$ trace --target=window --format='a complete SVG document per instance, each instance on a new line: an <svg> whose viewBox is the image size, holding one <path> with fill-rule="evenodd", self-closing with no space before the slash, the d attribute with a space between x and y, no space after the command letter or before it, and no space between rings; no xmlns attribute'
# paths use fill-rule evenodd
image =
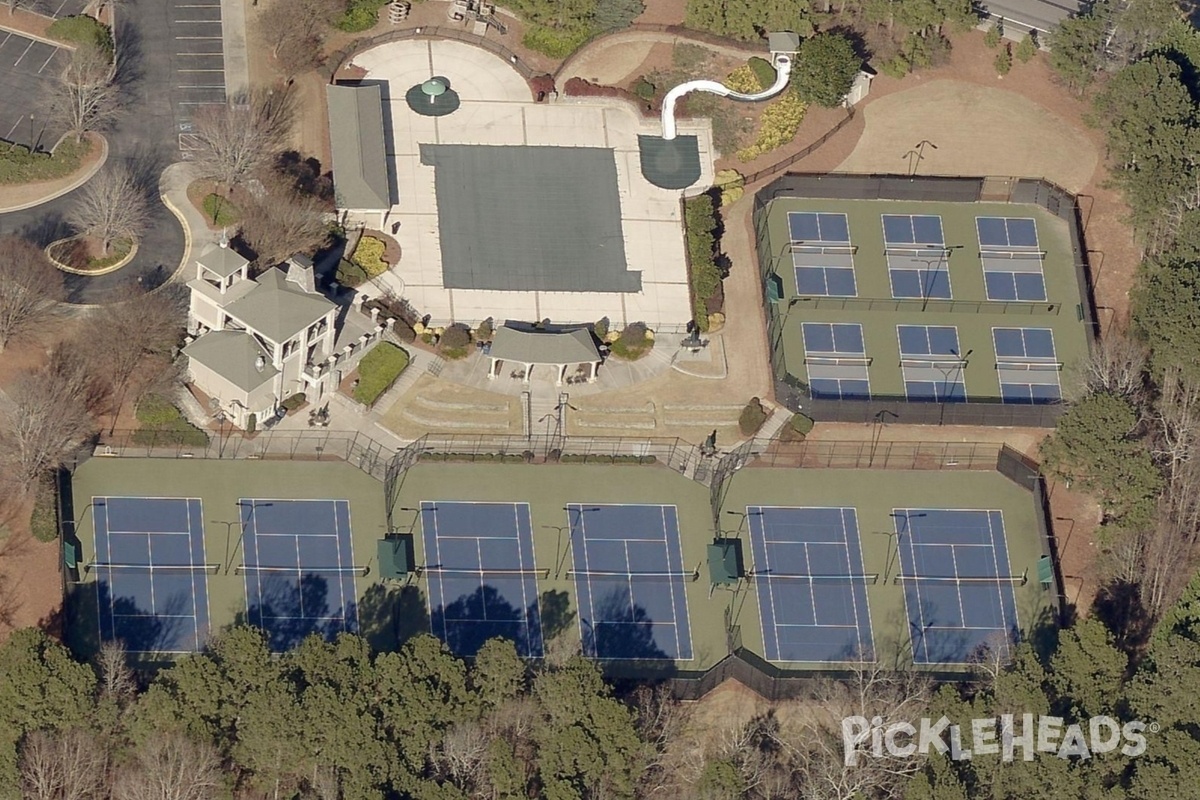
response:
<svg viewBox="0 0 1200 800"><path fill-rule="evenodd" d="M965 356L960 353L957 330L954 326L927 326L899 325L897 329L902 369L907 400L918 402L965 402L967 398L964 374L966 363Z"/></svg>
<svg viewBox="0 0 1200 800"><path fill-rule="evenodd" d="M861 325L849 323L803 323L802 328L805 350L805 361L808 375L810 391L813 397L837 399L868 399L870 395L868 370L871 360L866 356Z"/></svg>
<svg viewBox="0 0 1200 800"><path fill-rule="evenodd" d="M1003 401L1007 403L1024 404L1045 404L1059 402L1061 398L1059 374L1063 365L1057 361L1052 330L1043 328L993 328L993 338L996 356L996 365Z"/></svg>
<svg viewBox="0 0 1200 800"><path fill-rule="evenodd" d="M976 223L988 300L1041 302L1047 299L1043 270L1043 252L1038 249L1038 239L1035 220L1027 218L978 217Z"/></svg>
<svg viewBox="0 0 1200 800"><path fill-rule="evenodd" d="M788 217L791 249L798 295L853 297L857 295L853 264L854 247L850 243L847 216L839 213L789 212Z"/></svg>

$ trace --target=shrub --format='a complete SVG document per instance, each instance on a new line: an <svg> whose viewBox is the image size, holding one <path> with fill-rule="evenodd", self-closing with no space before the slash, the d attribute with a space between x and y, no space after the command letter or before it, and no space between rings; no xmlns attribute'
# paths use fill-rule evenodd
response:
<svg viewBox="0 0 1200 800"><path fill-rule="evenodd" d="M581 78L573 77L564 83L563 92L566 96L585 97L609 97L625 99L637 106L645 113L650 113L652 105L631 92L620 87L606 86L591 83Z"/></svg>
<svg viewBox="0 0 1200 800"><path fill-rule="evenodd" d="M284 410L289 412L297 410L307 402L306 393L296 393L282 401L281 405Z"/></svg>
<svg viewBox="0 0 1200 800"><path fill-rule="evenodd" d="M734 91L746 94L750 94L760 91L765 88L749 65L745 64L733 70L725 79L725 85Z"/></svg>
<svg viewBox="0 0 1200 800"><path fill-rule="evenodd" d="M403 317L396 317L393 322L392 327L395 336L405 343L413 343L416 339L416 333L412 325L407 322Z"/></svg>
<svg viewBox="0 0 1200 800"><path fill-rule="evenodd" d="M409 365L409 355L404 349L387 342L381 342L363 357L358 366L358 383L354 390L354 400L368 406L373 405L383 393L387 390Z"/></svg>
<svg viewBox="0 0 1200 800"><path fill-rule="evenodd" d="M39 542L49 542L57 539L58 531L56 505L57 499L57 492L56 479L54 473L49 473L38 481L34 498L34 503L30 525L32 534Z"/></svg>
<svg viewBox="0 0 1200 800"><path fill-rule="evenodd" d="M187 420L178 408L168 400L158 395L148 395L140 400L136 407L135 414L140 426L132 436L134 443L147 446L164 445L177 445L203 447L210 443L208 434Z"/></svg>
<svg viewBox="0 0 1200 800"><path fill-rule="evenodd" d="M577 49L591 36L587 28L560 30L541 25L531 25L526 31L522 39L522 44L531 50L556 59L561 59L570 55Z"/></svg>
<svg viewBox="0 0 1200 800"><path fill-rule="evenodd" d="M610 325L610 321L607 317L603 317L595 322L593 328L593 333L599 340L604 341L608 334Z"/></svg>
<svg viewBox="0 0 1200 800"><path fill-rule="evenodd" d="M743 409L739 417L739 429L744 436L751 436L758 432L766 421L769 415L758 397L753 397Z"/></svg>
<svg viewBox="0 0 1200 800"><path fill-rule="evenodd" d="M1006 45L1000 49L995 59L994 65L998 75L1002 76L1006 75L1010 72L1013 65L1013 57L1011 49Z"/></svg>
<svg viewBox="0 0 1200 800"><path fill-rule="evenodd" d="M915 34L910 34L904 41L902 47L902 55L907 64L907 70L937 66L946 62L949 58L952 47L951 41L937 32L925 37Z"/></svg>
<svg viewBox="0 0 1200 800"><path fill-rule="evenodd" d="M549 74L542 74L529 79L531 91L535 98L548 95L554 92L556 88L553 76Z"/></svg>
<svg viewBox="0 0 1200 800"><path fill-rule="evenodd" d="M88 16L82 15L66 17L56 20L46 30L48 37L82 47L92 46L105 53L111 62L114 51L114 45L111 31L107 26Z"/></svg>
<svg viewBox="0 0 1200 800"><path fill-rule="evenodd" d="M747 65L757 78L759 85L765 88L771 86L774 82L776 78L776 71L770 62L759 57L752 57L748 60Z"/></svg>
<svg viewBox="0 0 1200 800"><path fill-rule="evenodd" d="M247 434L252 434L256 432L257 426L257 413L252 413L248 415L246 424L244 429Z"/></svg>
<svg viewBox="0 0 1200 800"><path fill-rule="evenodd" d="M338 283L349 288L354 288L359 286L368 279L366 272L361 266L344 258L341 259L337 268L335 277Z"/></svg>
<svg viewBox="0 0 1200 800"><path fill-rule="evenodd" d="M701 332L708 331L708 302L718 291L723 277L715 261L716 240L714 235L717 225L712 199L706 194L685 200L685 219L686 237L693 305L693 316Z"/></svg>
<svg viewBox="0 0 1200 800"><path fill-rule="evenodd" d="M375 237L369 236L363 236L355 248L351 261L362 270L367 279L372 279L386 272L389 266L383 259L386 248L385 242Z"/></svg>
<svg viewBox="0 0 1200 800"><path fill-rule="evenodd" d="M619 341L628 346L636 346L644 342L647 338L648 328L644 323L638 322L634 322L629 324L622 330Z"/></svg>
<svg viewBox="0 0 1200 800"><path fill-rule="evenodd" d="M1015 52L1016 59L1023 63L1027 63L1035 57L1038 51L1038 46L1036 41L1032 35L1027 35L1019 42Z"/></svg>
<svg viewBox="0 0 1200 800"><path fill-rule="evenodd" d="M986 32L984 38L984 42L986 46L993 49L999 46L1001 42L1003 34L1003 19L998 19Z"/></svg>
<svg viewBox="0 0 1200 800"><path fill-rule="evenodd" d="M238 209L230 200L215 193L210 193L203 198L202 205L206 219L210 224L219 227L226 227L235 224L240 216Z"/></svg>
<svg viewBox="0 0 1200 800"><path fill-rule="evenodd" d="M910 64L904 56L897 55L881 64L881 71L886 75L893 78L900 79L904 78L908 73L910 69Z"/></svg>
<svg viewBox="0 0 1200 800"><path fill-rule="evenodd" d="M42 152L34 153L24 146L0 142L0 184L16 184L62 178L79 169L83 159L89 154L92 144L86 139L76 142L73 137L68 137L57 146L53 154Z"/></svg>
<svg viewBox="0 0 1200 800"><path fill-rule="evenodd" d="M468 347L471 342L471 332L469 327L463 323L457 323L446 328L442 334L439 341L440 346L444 349L456 350Z"/></svg>
<svg viewBox="0 0 1200 800"><path fill-rule="evenodd" d="M739 160L750 161L792 141L804 117L806 106L795 93L788 92L765 108L761 118L759 129L755 143L737 153Z"/></svg>
<svg viewBox="0 0 1200 800"><path fill-rule="evenodd" d="M649 102L653 101L657 92L657 87L644 76L639 76L632 86L632 92L637 96L643 100Z"/></svg>
<svg viewBox="0 0 1200 800"><path fill-rule="evenodd" d="M720 190L720 205L724 207L732 204L744 196L744 176L735 169L725 169L717 172L715 179L715 186Z"/></svg>
<svg viewBox="0 0 1200 800"><path fill-rule="evenodd" d="M489 341L493 338L494 332L494 320L490 317L481 322L476 331L475 335L477 340L482 341Z"/></svg>
<svg viewBox="0 0 1200 800"><path fill-rule="evenodd" d="M628 325L611 345L612 353L625 360L636 360L642 357L654 347L653 335L644 323L636 322Z"/></svg>
<svg viewBox="0 0 1200 800"><path fill-rule="evenodd" d="M350 33L362 32L374 27L378 20L378 10L387 4L388 0L351 0L347 4L345 13L335 23L336 27L343 31Z"/></svg>

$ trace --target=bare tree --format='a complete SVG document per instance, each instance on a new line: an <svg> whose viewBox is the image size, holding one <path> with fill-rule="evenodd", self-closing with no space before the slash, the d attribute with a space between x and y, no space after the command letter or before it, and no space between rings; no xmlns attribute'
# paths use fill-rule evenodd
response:
<svg viewBox="0 0 1200 800"><path fill-rule="evenodd" d="M1076 366L1073 383L1077 386L1077 394L1084 395L1101 391L1106 391L1119 396L1134 399L1140 396L1145 390L1145 375L1147 367L1147 352L1144 346L1124 331L1114 327L1099 340L1090 355Z"/></svg>
<svg viewBox="0 0 1200 800"><path fill-rule="evenodd" d="M194 117L192 130L197 145L194 162L203 174L230 188L235 184L251 177L269 165L285 147L294 116L294 103L288 91L256 89L232 99L228 105L203 107Z"/></svg>
<svg viewBox="0 0 1200 800"><path fill-rule="evenodd" d="M10 473L20 486L30 490L39 476L61 464L92 430L92 423L86 407L87 379L81 372L53 362L46 368L20 375L8 393L8 402L0 404L0 440L3 444L3 455Z"/></svg>
<svg viewBox="0 0 1200 800"><path fill-rule="evenodd" d="M119 88L116 82L116 71L107 54L96 46L81 46L74 50L67 66L48 94L46 110L49 116L75 135L77 143L85 132L103 129L119 114Z"/></svg>
<svg viewBox="0 0 1200 800"><path fill-rule="evenodd" d="M329 239L329 226L320 199L301 194L281 185L281 180L272 179L272 188L265 196L254 198L243 206L242 236L256 254L256 266L261 269L278 263L298 252L309 251L324 245Z"/></svg>
<svg viewBox="0 0 1200 800"><path fill-rule="evenodd" d="M123 703L135 694L138 682L128 664L126 649L120 641L108 641L103 644L96 656L96 665L100 680L101 695Z"/></svg>
<svg viewBox="0 0 1200 800"><path fill-rule="evenodd" d="M0 239L0 309L0 353L14 339L27 337L44 327L55 315L58 305L65 297L63 274L51 265L41 250L28 241L11 236Z"/></svg>
<svg viewBox="0 0 1200 800"><path fill-rule="evenodd" d="M441 742L431 745L430 761L440 775L465 792L470 794L483 777L488 749L489 739L484 730L478 723L469 721L454 725L446 733Z"/></svg>
<svg viewBox="0 0 1200 800"><path fill-rule="evenodd" d="M140 185L128 169L120 165L115 165L106 168L87 183L78 197L68 210L67 220L86 234L101 240L102 252L106 255L112 242L118 239L136 239L143 233L150 217L150 205L146 188Z"/></svg>
<svg viewBox="0 0 1200 800"><path fill-rule="evenodd" d="M153 736L137 749L136 766L122 771L113 788L112 797L116 800L203 800L214 796L221 783L220 759L210 744L193 741L177 731Z"/></svg>
<svg viewBox="0 0 1200 800"><path fill-rule="evenodd" d="M277 0L261 15L261 27L272 49L272 54L286 77L290 78L295 75L319 67L324 61L323 49L328 29L333 19L344 10L344 4L333 0Z"/></svg>
<svg viewBox="0 0 1200 800"><path fill-rule="evenodd" d="M24 796L32 800L85 800L102 796L107 758L103 745L93 734L74 728L64 731L35 731L26 737L20 752L20 770Z"/></svg>
<svg viewBox="0 0 1200 800"><path fill-rule="evenodd" d="M179 344L185 325L185 313L179 297L166 289L143 294L127 302L107 307L102 314L95 314L88 318L79 331L79 348L87 354L94 378L107 392L113 417L111 430L115 430L116 420L127 397L139 398L150 380L157 389L163 363L173 362L174 348Z"/></svg>

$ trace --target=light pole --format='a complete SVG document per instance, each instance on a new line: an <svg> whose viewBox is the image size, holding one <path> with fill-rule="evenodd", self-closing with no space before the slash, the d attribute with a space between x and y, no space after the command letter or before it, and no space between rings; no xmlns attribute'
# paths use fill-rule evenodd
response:
<svg viewBox="0 0 1200 800"><path fill-rule="evenodd" d="M969 356L974 352L972 348L961 356L952 348L949 353L957 358L956 364L949 369L937 368L943 374L943 384L940 396L939 426L944 425L944 414L947 402L950 385L950 375L955 374L954 384L958 383Z"/></svg>
<svg viewBox="0 0 1200 800"><path fill-rule="evenodd" d="M874 414L871 450L870 450L868 467L872 466L881 437L883 427L887 424L886 416L889 415L894 418L898 418L898 415L887 409L882 409Z"/></svg>
<svg viewBox="0 0 1200 800"><path fill-rule="evenodd" d="M555 529L557 533L556 546L555 573L555 580L560 579L562 566L565 562L566 553L562 549L562 544L563 532L571 529L570 525L559 526L555 525L542 525L542 529Z"/></svg>

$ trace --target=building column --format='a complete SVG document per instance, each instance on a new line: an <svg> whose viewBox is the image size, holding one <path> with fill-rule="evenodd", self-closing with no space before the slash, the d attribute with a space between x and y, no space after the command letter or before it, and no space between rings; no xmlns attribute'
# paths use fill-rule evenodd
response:
<svg viewBox="0 0 1200 800"><path fill-rule="evenodd" d="M590 374L588 380L589 383L593 383L597 380L598 374L598 369L600 365L600 362L592 362L589 364L590 368Z"/></svg>
<svg viewBox="0 0 1200 800"><path fill-rule="evenodd" d="M495 379L497 373L499 368L499 365L496 358L490 358L490 364L488 374L487 376L489 381Z"/></svg>
<svg viewBox="0 0 1200 800"><path fill-rule="evenodd" d="M556 365L558 368L556 372L556 386L561 386L565 378L566 371L569 365L564 364L562 365Z"/></svg>
<svg viewBox="0 0 1200 800"><path fill-rule="evenodd" d="M524 365L524 377L523 382L528 384L531 380L532 369L534 365L533 363L529 363Z"/></svg>

